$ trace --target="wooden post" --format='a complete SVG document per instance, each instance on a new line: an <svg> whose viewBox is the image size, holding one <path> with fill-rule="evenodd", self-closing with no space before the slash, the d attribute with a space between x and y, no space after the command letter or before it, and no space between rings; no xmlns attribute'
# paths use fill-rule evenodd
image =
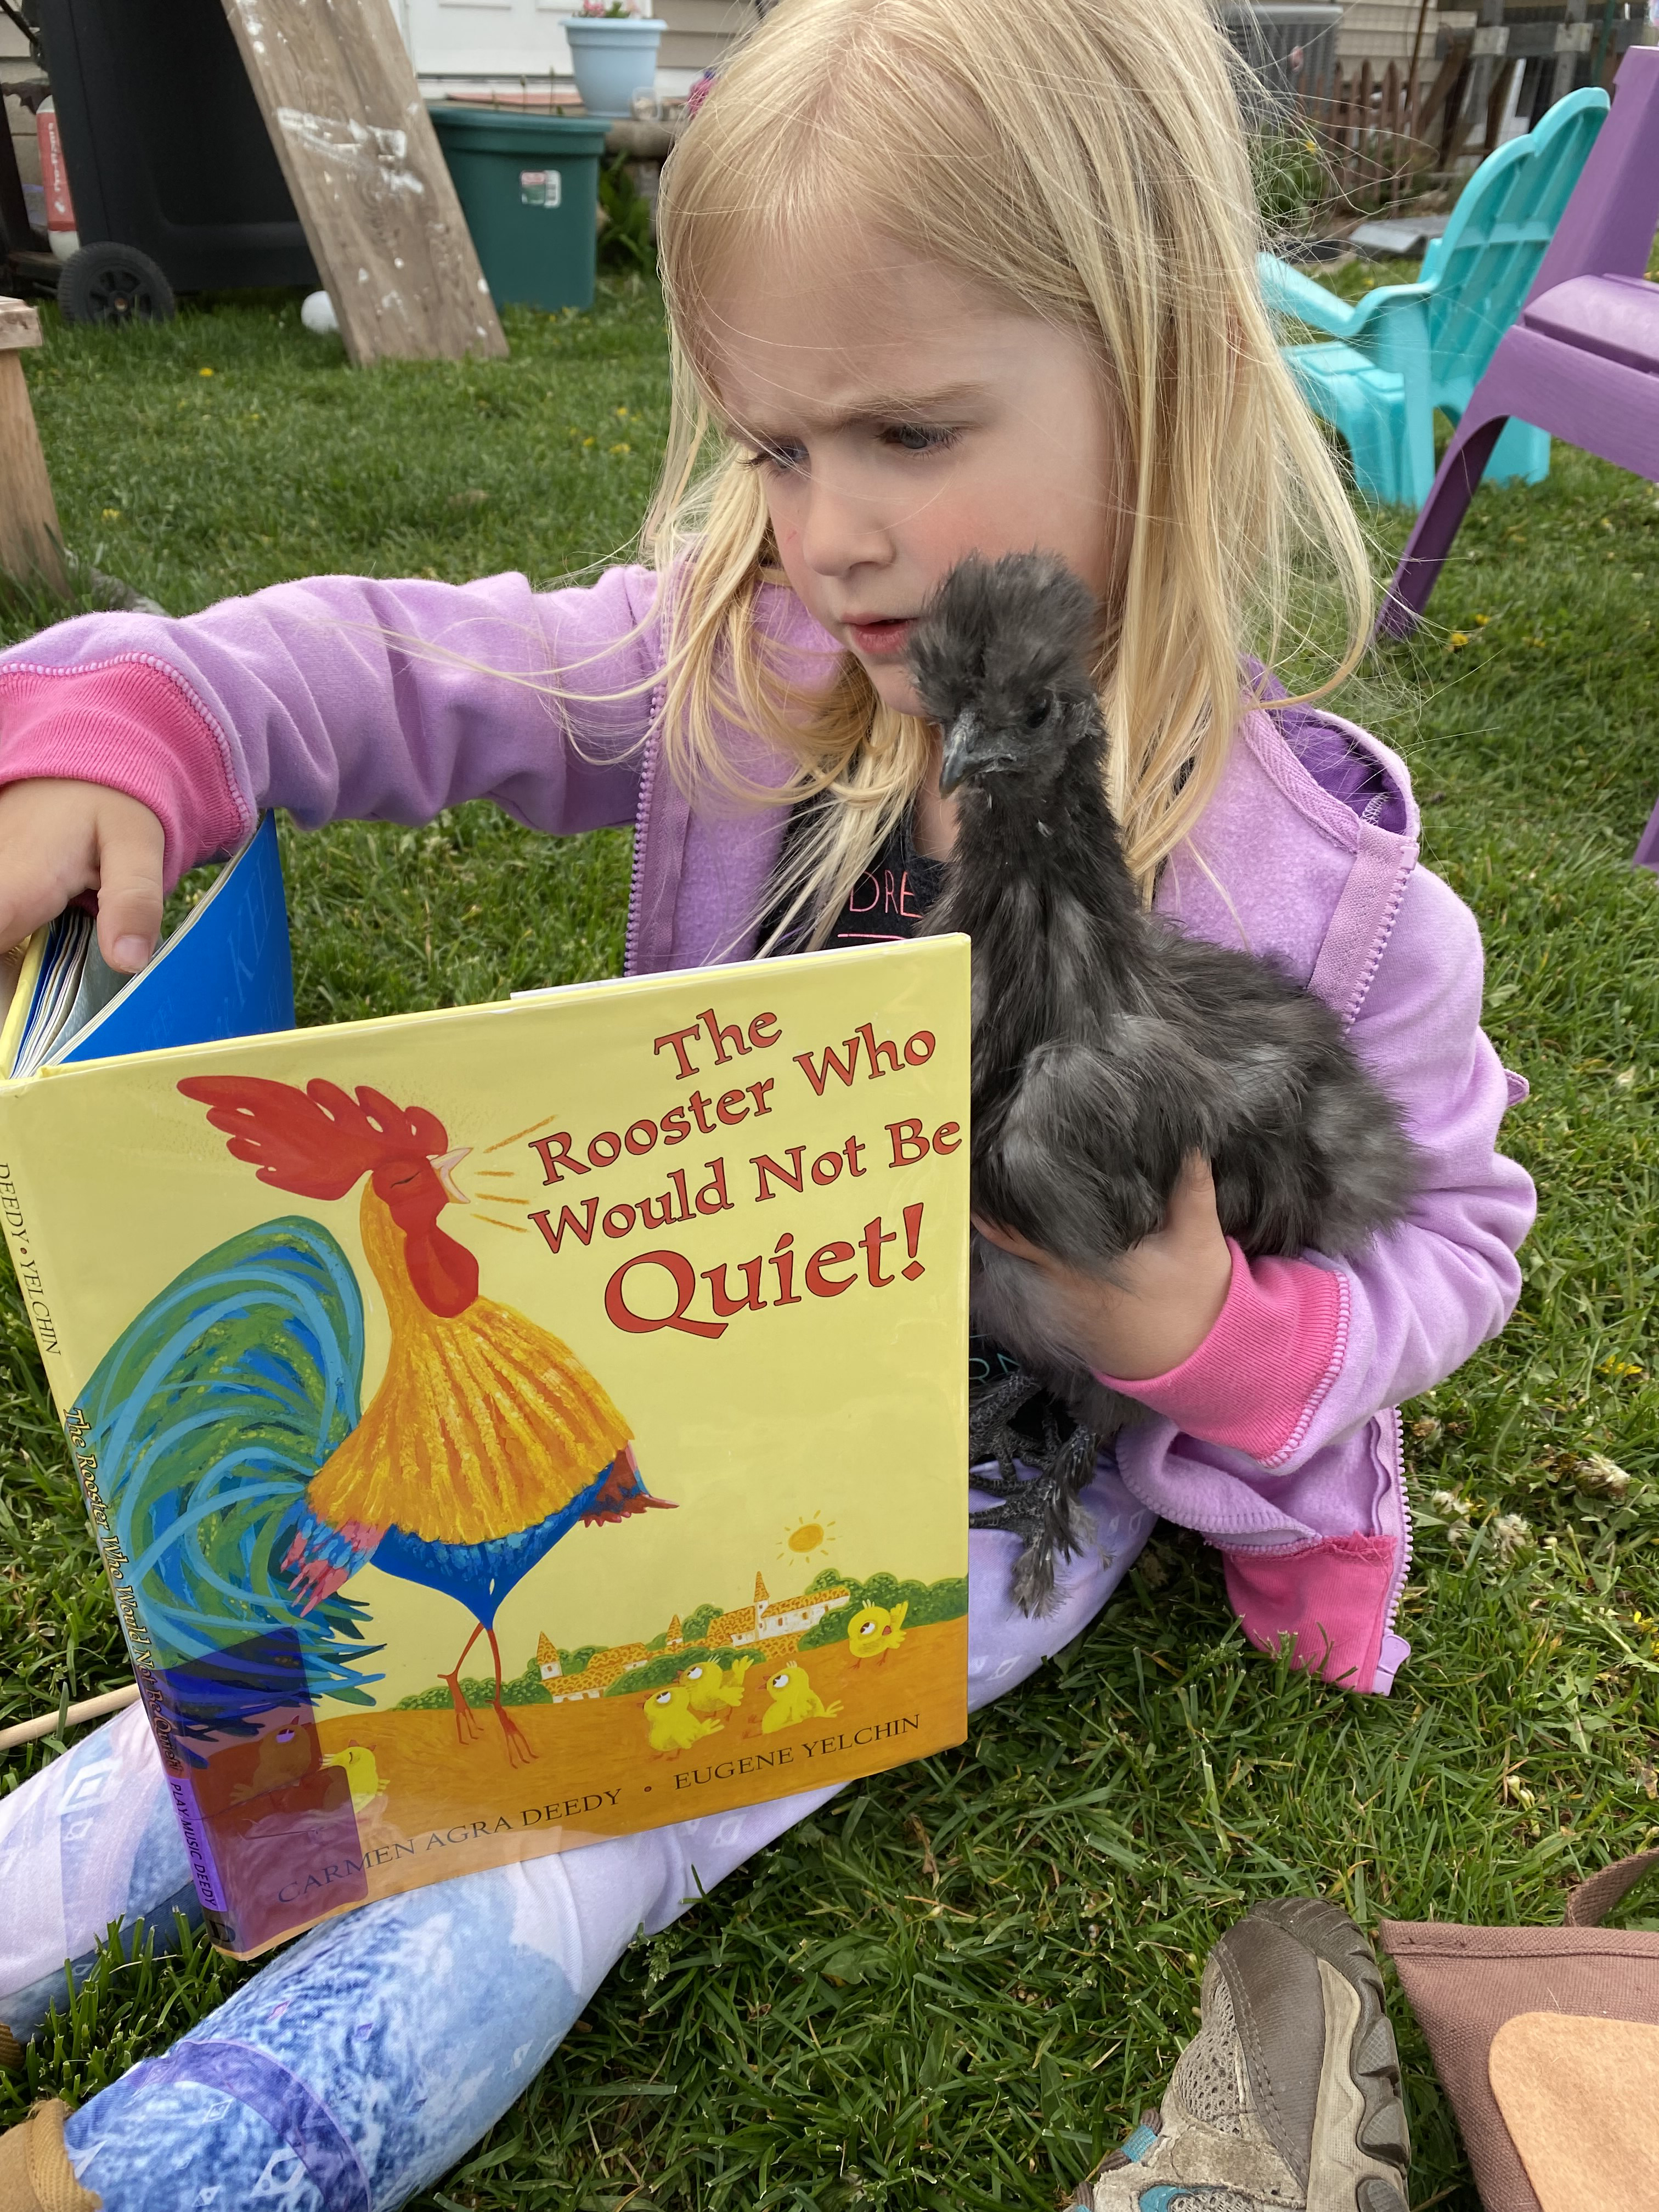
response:
<svg viewBox="0 0 1659 2212"><path fill-rule="evenodd" d="M1588 53L1592 32L1587 20L1587 0L1566 0L1565 21L1556 28L1554 64L1548 105L1552 106L1571 93L1581 58Z"/></svg>
<svg viewBox="0 0 1659 2212"><path fill-rule="evenodd" d="M506 356L507 348L447 167L388 0L223 0L223 4L314 258L328 289L349 356L358 366L383 358L428 359Z"/></svg>
<svg viewBox="0 0 1659 2212"><path fill-rule="evenodd" d="M1403 136L1401 80L1398 64L1391 59L1384 77L1378 137L1379 179L1387 185L1389 213L1397 212L1401 185L1401 151ZM1386 176L1382 175L1380 162L1386 159L1388 167Z"/></svg>
<svg viewBox="0 0 1659 2212"><path fill-rule="evenodd" d="M21 301L0 296L0 572L21 582L43 581L61 595L68 596L68 581L63 558L61 531L20 357L21 350L42 344L39 315Z"/></svg>

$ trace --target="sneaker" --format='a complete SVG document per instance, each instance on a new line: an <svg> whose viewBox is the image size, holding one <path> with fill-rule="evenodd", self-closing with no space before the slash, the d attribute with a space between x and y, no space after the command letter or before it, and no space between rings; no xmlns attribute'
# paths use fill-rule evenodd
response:
<svg viewBox="0 0 1659 2212"><path fill-rule="evenodd" d="M1396 2050L1376 1960L1361 1931L1334 1905L1310 1899L1282 1899L1258 1904L1213 1947L1202 1978L1200 2031L1178 2059L1162 2103L1078 2191L1075 2203L1091 2212L1407 2212L1406 2179L1410 2151Z"/></svg>

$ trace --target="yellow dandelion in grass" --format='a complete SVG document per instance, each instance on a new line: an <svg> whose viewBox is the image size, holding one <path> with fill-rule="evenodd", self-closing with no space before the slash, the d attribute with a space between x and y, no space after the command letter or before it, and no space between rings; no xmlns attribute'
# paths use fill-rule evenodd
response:
<svg viewBox="0 0 1659 2212"><path fill-rule="evenodd" d="M198 369L198 375L203 378L211 378L216 373L212 368L204 366Z"/></svg>
<svg viewBox="0 0 1659 2212"><path fill-rule="evenodd" d="M609 450L611 456L626 456L631 453L631 447L626 441L611 445Z"/></svg>
<svg viewBox="0 0 1659 2212"><path fill-rule="evenodd" d="M779 1558L787 1561L791 1558L805 1559L827 1549L833 1543L836 1522L825 1520L819 1510L785 1531Z"/></svg>
<svg viewBox="0 0 1659 2212"><path fill-rule="evenodd" d="M118 507L106 507L101 510L101 520L111 520L121 519L122 511Z"/></svg>
<svg viewBox="0 0 1659 2212"><path fill-rule="evenodd" d="M1454 630L1449 637L1447 649L1453 652L1459 651L1467 646L1470 641L1468 634L1461 630Z"/></svg>

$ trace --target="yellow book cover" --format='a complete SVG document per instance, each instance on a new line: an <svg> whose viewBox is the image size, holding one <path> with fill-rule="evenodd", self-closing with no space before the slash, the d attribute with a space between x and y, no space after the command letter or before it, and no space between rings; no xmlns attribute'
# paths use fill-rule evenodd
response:
<svg viewBox="0 0 1659 2212"><path fill-rule="evenodd" d="M965 1731L969 945L958 938L538 993L513 1002L60 1064L0 1088L0 1205L216 1942L244 1957L341 1909L453 1875L876 1771L961 1740Z"/></svg>

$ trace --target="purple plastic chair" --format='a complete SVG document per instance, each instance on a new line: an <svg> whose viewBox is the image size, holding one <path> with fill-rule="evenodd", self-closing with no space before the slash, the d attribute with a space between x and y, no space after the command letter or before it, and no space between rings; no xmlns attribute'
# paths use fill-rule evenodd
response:
<svg viewBox="0 0 1659 2212"><path fill-rule="evenodd" d="M1659 287L1644 275L1659 223L1659 48L1631 48L1620 66L1611 112L1559 224L1517 322L1501 340L1458 425L1397 568L1377 628L1382 635L1404 638L1416 628L1493 446L1511 416L1651 480L1659 481ZM1659 805L1656 808L1635 853L1636 864L1659 870Z"/></svg>

